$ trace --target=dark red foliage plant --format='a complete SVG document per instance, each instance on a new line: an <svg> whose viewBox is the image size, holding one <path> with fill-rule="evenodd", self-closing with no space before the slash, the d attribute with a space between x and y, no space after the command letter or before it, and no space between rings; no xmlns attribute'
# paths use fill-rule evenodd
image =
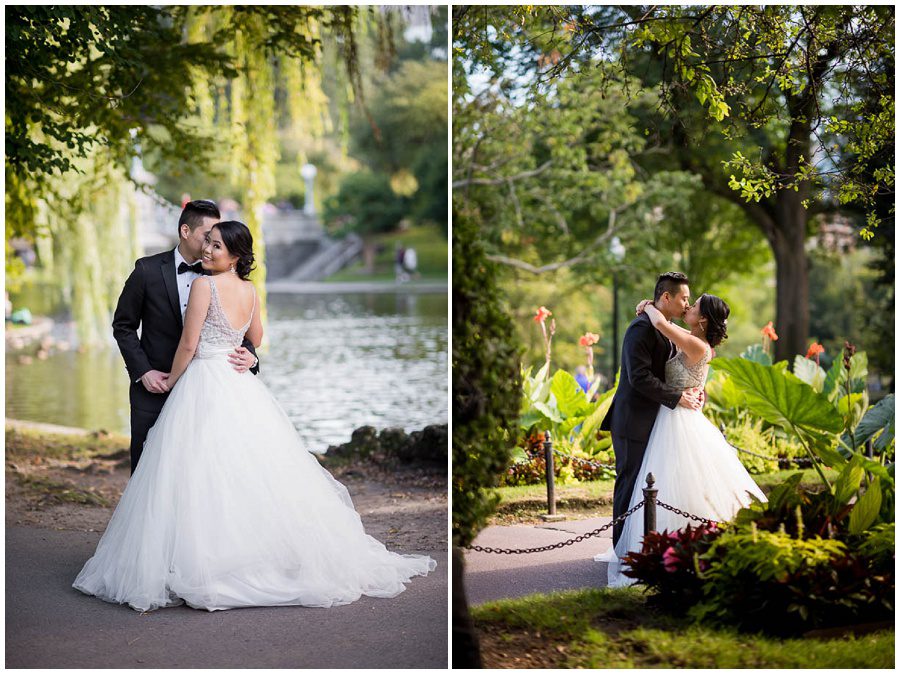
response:
<svg viewBox="0 0 900 674"><path fill-rule="evenodd" d="M714 540L722 533L722 526L712 523L693 527L689 525L682 529L672 532L651 532L645 536L641 552L631 552L625 556L624 563L628 566L623 573L643 584L654 593L655 600L669 608L678 611L686 610L702 597L702 574L708 567L708 562L700 558L709 550Z"/></svg>

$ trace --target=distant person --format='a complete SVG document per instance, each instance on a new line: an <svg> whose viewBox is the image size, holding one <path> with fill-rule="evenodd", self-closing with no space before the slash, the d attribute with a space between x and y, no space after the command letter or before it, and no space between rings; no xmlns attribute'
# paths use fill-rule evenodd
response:
<svg viewBox="0 0 900 674"><path fill-rule="evenodd" d="M408 276L406 273L404 265L406 250L400 242L395 244L394 266L395 274L395 282L402 283L408 280Z"/></svg>
<svg viewBox="0 0 900 674"><path fill-rule="evenodd" d="M414 248L406 248L404 252L402 265L406 274L410 277L416 273L417 265L417 255Z"/></svg>
<svg viewBox="0 0 900 674"><path fill-rule="evenodd" d="M591 383L588 378L587 373L587 368L583 365L576 366L576 372L575 379L581 389L585 394L589 391Z"/></svg>

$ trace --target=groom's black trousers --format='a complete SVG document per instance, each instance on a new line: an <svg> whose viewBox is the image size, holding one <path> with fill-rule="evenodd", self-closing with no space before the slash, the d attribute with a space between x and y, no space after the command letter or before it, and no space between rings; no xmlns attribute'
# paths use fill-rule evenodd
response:
<svg viewBox="0 0 900 674"><path fill-rule="evenodd" d="M154 411L144 410L135 407L131 407L131 439L130 448L131 472L133 475L142 453L144 443L150 429L155 423L159 416L161 410Z"/></svg>
<svg viewBox="0 0 900 674"><path fill-rule="evenodd" d="M616 463L616 472L617 476L614 487L613 508L613 519L617 518L628 510L633 492L636 486L643 487L643 477L638 475L649 440L639 441L627 438L623 435L613 435L612 440ZM623 531L624 521L613 526L613 546L617 543ZM630 517L641 517L640 524L642 528L643 518L637 512Z"/></svg>

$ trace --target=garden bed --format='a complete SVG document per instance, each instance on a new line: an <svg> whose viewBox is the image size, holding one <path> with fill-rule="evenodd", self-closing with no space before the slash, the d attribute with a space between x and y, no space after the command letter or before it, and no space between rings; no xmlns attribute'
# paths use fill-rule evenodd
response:
<svg viewBox="0 0 900 674"><path fill-rule="evenodd" d="M486 668L882 668L894 667L894 631L889 628L858 636L844 633L831 638L798 638L786 639L697 624L664 613L648 604L645 594L638 588L584 590L493 602L476 607L472 610Z"/></svg>

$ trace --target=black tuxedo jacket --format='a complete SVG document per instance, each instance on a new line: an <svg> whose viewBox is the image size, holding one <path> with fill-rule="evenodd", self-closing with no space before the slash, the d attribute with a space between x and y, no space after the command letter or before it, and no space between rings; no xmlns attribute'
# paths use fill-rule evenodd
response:
<svg viewBox="0 0 900 674"><path fill-rule="evenodd" d="M125 361L130 381L130 402L132 407L158 413L169 395L150 393L139 380L149 370L170 372L181 336L183 325L177 286L174 250L138 259L134 270L127 279L118 301L112 325L114 337ZM243 346L255 354L255 350L251 342L245 338ZM258 373L258 364L251 372ZM138 327L142 332L138 338Z"/></svg>
<svg viewBox="0 0 900 674"><path fill-rule="evenodd" d="M610 409L601 425L601 429L611 431L613 436L623 436L633 441L644 442L648 440L661 403L674 410L683 394L681 390L668 386L665 382L665 365L672 349L672 343L654 327L647 314L643 313L628 326L623 341L621 371L618 387Z"/></svg>

